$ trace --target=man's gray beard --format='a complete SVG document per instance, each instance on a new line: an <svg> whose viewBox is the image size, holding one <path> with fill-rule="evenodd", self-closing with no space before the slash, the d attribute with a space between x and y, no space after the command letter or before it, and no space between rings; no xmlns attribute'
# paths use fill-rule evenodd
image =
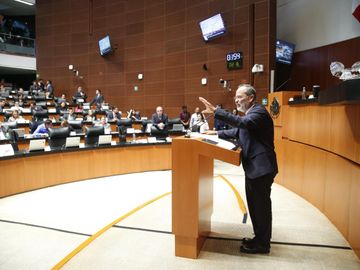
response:
<svg viewBox="0 0 360 270"><path fill-rule="evenodd" d="M246 110L245 106L240 106L242 105L238 106L237 105L237 110L243 113L247 112L246 111Z"/></svg>

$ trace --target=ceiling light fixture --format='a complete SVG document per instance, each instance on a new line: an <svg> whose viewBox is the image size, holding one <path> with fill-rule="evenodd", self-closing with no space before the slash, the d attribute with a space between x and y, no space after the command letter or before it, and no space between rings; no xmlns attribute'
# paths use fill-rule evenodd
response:
<svg viewBox="0 0 360 270"><path fill-rule="evenodd" d="M22 0L14 0L14 1L22 3L27 5L31 5L31 6L35 4L33 3Z"/></svg>

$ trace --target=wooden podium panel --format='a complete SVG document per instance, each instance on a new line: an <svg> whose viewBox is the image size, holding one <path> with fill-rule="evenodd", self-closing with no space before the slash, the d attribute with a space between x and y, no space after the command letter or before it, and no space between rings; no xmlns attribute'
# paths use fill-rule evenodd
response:
<svg viewBox="0 0 360 270"><path fill-rule="evenodd" d="M240 165L240 152L225 149L209 143L203 142L199 139L188 139L182 137L173 139L172 144L172 230L175 235L175 255L190 258L196 259L207 236L211 232L210 220L213 209L213 159L218 159L236 165Z"/></svg>

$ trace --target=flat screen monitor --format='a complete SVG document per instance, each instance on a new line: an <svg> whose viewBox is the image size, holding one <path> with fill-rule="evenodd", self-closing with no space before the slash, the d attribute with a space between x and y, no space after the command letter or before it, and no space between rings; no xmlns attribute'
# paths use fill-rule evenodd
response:
<svg viewBox="0 0 360 270"><path fill-rule="evenodd" d="M295 44L292 44L292 43L280 40L277 40L276 43L276 61L282 63L287 64L291 64L292 62L293 55L295 48Z"/></svg>
<svg viewBox="0 0 360 270"><path fill-rule="evenodd" d="M202 21L199 23L203 37L204 40L207 41L211 40L224 34L225 34L226 30L223 19L220 13L215 15L207 19Z"/></svg>
<svg viewBox="0 0 360 270"><path fill-rule="evenodd" d="M103 56L111 52L112 50L111 44L110 42L110 38L108 34L107 36L106 36L99 40L99 46L100 54Z"/></svg>

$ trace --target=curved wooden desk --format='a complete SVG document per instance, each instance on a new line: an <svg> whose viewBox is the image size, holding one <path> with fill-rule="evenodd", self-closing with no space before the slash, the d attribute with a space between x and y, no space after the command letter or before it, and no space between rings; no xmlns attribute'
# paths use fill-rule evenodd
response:
<svg viewBox="0 0 360 270"><path fill-rule="evenodd" d="M126 146L114 146L61 151L36 153L37 154L28 154L21 156L16 156L0 160L0 169L1 173L0 184L0 198L6 196L37 189L65 183L106 176L129 173L157 170L171 169L171 144L137 144Z"/></svg>
<svg viewBox="0 0 360 270"><path fill-rule="evenodd" d="M276 178L276 182L297 193L315 206L327 216L349 242L356 254L360 257L360 143L360 104L323 105L307 104L288 106L287 99L292 96L292 92L277 92L269 95L270 102L275 98L281 102L280 115L274 120L275 128L275 144L279 166L279 173Z"/></svg>

